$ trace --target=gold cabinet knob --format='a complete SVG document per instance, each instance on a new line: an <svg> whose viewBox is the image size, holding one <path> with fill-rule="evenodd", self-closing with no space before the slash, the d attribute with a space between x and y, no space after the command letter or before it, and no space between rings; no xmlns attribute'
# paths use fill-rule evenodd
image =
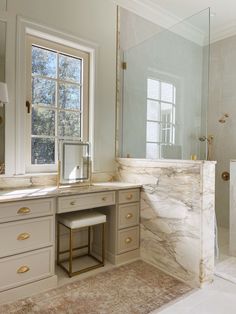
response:
<svg viewBox="0 0 236 314"><path fill-rule="evenodd" d="M226 171L224 171L221 176L224 181L229 181L230 179L230 173Z"/></svg>
<svg viewBox="0 0 236 314"><path fill-rule="evenodd" d="M129 219L133 217L133 214L131 213L129 213L126 215L126 219Z"/></svg>
<svg viewBox="0 0 236 314"><path fill-rule="evenodd" d="M125 243L128 244L132 242L132 238L131 237L128 237L125 239Z"/></svg>
<svg viewBox="0 0 236 314"><path fill-rule="evenodd" d="M17 212L17 214L27 214L31 212L30 208L26 207L21 207Z"/></svg>
<svg viewBox="0 0 236 314"><path fill-rule="evenodd" d="M17 273L20 274L28 272L30 269L28 266L21 266L18 270L17 268Z"/></svg>
<svg viewBox="0 0 236 314"><path fill-rule="evenodd" d="M72 206L76 204L76 201L72 201L71 200L70 205L72 205Z"/></svg>
<svg viewBox="0 0 236 314"><path fill-rule="evenodd" d="M126 199L129 200L130 200L134 197L132 196L134 195L131 194L127 195Z"/></svg>
<svg viewBox="0 0 236 314"><path fill-rule="evenodd" d="M18 235L17 240L21 241L24 240L28 239L30 236L30 234L28 233L22 233Z"/></svg>
<svg viewBox="0 0 236 314"><path fill-rule="evenodd" d="M102 197L102 200L105 201L107 200L107 197Z"/></svg>

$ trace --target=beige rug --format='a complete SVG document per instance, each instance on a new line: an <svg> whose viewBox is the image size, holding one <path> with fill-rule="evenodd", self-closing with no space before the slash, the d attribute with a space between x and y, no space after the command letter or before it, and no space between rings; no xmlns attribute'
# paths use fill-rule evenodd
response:
<svg viewBox="0 0 236 314"><path fill-rule="evenodd" d="M177 280L165 274L154 267L142 261L135 261L135 262L116 268L82 280L77 281L41 294L6 305L0 306L0 314L24 314L29 313L52 314L109 314L113 313L120 314L141 314L148 313L163 306L190 291L191 288Z"/></svg>

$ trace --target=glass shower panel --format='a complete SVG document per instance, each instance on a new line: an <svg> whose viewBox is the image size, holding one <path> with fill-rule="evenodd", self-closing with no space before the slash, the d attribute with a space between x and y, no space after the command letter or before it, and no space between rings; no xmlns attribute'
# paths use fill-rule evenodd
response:
<svg viewBox="0 0 236 314"><path fill-rule="evenodd" d="M120 126L122 130L119 143L120 157L160 159L189 159L194 156L198 159L207 159L207 143L206 116L208 100L209 45L209 8L166 30L159 27L157 32L146 38L140 41L130 40L131 44L121 47L123 61L125 65L122 78L123 84L122 107L122 116ZM125 19L121 17L121 34L126 31L122 23ZM136 16L136 20L142 19Z"/></svg>

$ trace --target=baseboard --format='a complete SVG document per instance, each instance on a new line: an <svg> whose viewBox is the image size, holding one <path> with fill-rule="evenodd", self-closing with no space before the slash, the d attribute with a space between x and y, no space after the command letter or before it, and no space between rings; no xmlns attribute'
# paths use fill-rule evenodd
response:
<svg viewBox="0 0 236 314"><path fill-rule="evenodd" d="M29 297L33 295L47 290L52 289L57 287L57 277L58 276L54 275L53 276L31 283L18 287L7 290L0 293L0 304L3 304L15 301L19 299Z"/></svg>
<svg viewBox="0 0 236 314"><path fill-rule="evenodd" d="M121 254L117 255L110 253L112 252L107 251L106 253L106 257L108 261L115 265L118 265L123 264L129 262L131 262L135 260L140 259L140 250L138 249L131 251Z"/></svg>

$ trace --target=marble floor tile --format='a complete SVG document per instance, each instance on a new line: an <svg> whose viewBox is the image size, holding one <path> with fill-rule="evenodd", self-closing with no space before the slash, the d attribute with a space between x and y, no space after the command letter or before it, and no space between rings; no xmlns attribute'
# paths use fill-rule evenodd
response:
<svg viewBox="0 0 236 314"><path fill-rule="evenodd" d="M218 277L215 277L214 283L210 284L186 297L179 301L164 309L158 311L153 311L152 314L156 313L167 314L236 314L236 285L228 281Z"/></svg>

